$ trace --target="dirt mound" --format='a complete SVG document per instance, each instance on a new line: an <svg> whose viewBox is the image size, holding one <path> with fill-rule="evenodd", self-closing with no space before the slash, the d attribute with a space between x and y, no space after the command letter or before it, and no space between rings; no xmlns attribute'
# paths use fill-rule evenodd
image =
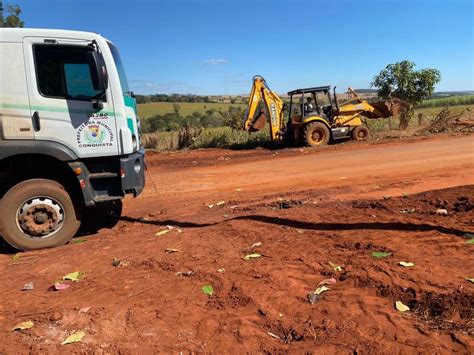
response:
<svg viewBox="0 0 474 355"><path fill-rule="evenodd" d="M474 132L474 113L468 108L464 110L457 114L453 114L448 108L444 108L435 118L432 123L422 132L426 134L442 133L465 132Z"/></svg>

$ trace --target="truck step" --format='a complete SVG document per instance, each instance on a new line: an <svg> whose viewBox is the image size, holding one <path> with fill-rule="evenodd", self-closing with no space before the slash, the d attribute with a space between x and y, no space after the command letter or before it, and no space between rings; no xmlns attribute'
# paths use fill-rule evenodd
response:
<svg viewBox="0 0 474 355"><path fill-rule="evenodd" d="M118 200L123 198L123 196L116 196L104 195L100 195L93 198L94 202L98 203L103 202L109 201Z"/></svg>
<svg viewBox="0 0 474 355"><path fill-rule="evenodd" d="M110 178L114 178L119 176L117 173L113 173L106 172L102 173L93 173L89 175L89 179L95 179Z"/></svg>

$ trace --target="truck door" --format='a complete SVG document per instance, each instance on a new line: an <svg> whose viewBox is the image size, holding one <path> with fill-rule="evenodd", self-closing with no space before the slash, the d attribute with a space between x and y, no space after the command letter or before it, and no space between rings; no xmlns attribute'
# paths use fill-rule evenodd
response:
<svg viewBox="0 0 474 355"><path fill-rule="evenodd" d="M34 138L28 98L28 93L23 56L23 47L21 43L0 43L0 140L19 139L30 140Z"/></svg>
<svg viewBox="0 0 474 355"><path fill-rule="evenodd" d="M35 140L42 140L60 143L75 151L78 156L82 158L97 156L118 155L118 145L113 101L110 87L106 92L100 109L93 107L97 97L97 92L93 88L90 65L87 58L88 46L92 42L84 40L74 40L68 39L31 37L24 39L24 53L31 113L33 124Z"/></svg>

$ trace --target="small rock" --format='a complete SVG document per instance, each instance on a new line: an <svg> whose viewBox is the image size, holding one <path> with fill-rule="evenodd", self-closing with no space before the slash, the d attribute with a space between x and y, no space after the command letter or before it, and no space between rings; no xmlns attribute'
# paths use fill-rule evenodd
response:
<svg viewBox="0 0 474 355"><path fill-rule="evenodd" d="M190 270L188 271L181 271L176 273L176 276L180 276L189 277L193 275L194 275L194 271Z"/></svg>
<svg viewBox="0 0 474 355"><path fill-rule="evenodd" d="M445 209L437 209L436 212L436 214L441 215L448 215L448 211Z"/></svg>
<svg viewBox="0 0 474 355"><path fill-rule="evenodd" d="M52 322L56 322L62 319L62 314L59 312L54 312L54 313L50 315L49 320Z"/></svg>
<svg viewBox="0 0 474 355"><path fill-rule="evenodd" d="M81 308L79 311L79 313L88 313L91 308L92 307L83 307L85 308Z"/></svg>
<svg viewBox="0 0 474 355"><path fill-rule="evenodd" d="M121 260L117 258L114 258L112 261L112 266L116 267L120 266L121 262Z"/></svg>
<svg viewBox="0 0 474 355"><path fill-rule="evenodd" d="M32 290L34 289L34 285L33 282L31 282L26 284L20 289L23 291L27 291Z"/></svg>
<svg viewBox="0 0 474 355"><path fill-rule="evenodd" d="M55 283L54 285L50 287L50 290L57 291L61 291L65 290L70 287L70 285L65 283Z"/></svg>

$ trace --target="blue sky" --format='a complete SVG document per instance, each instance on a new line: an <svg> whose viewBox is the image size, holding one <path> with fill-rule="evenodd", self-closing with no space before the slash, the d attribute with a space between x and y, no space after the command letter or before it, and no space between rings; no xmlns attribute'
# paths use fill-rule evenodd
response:
<svg viewBox="0 0 474 355"><path fill-rule="evenodd" d="M407 59L415 62L418 68L430 67L440 69L443 81L437 86L437 90L474 90L473 0L316 0L310 1L298 0L131 0L4 0L5 4L14 3L21 5L26 27L72 29L99 32L111 40L119 47L132 89L138 93L240 94L250 91L252 75L263 75L273 90L282 93L298 87L334 84L343 92L349 85L356 88L367 88L374 75L388 64Z"/></svg>

